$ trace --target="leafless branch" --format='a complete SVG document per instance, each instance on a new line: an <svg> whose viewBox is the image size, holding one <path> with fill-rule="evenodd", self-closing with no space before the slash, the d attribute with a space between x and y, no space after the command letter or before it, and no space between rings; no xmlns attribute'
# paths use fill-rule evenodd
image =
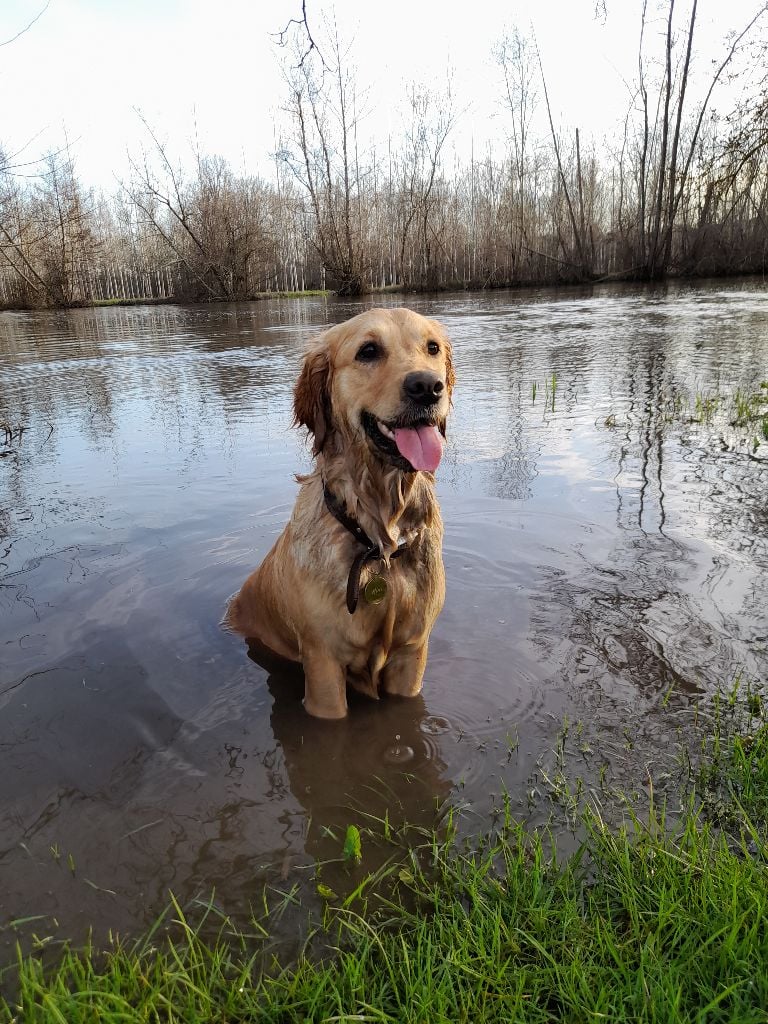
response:
<svg viewBox="0 0 768 1024"><path fill-rule="evenodd" d="M42 16L47 10L52 0L47 0L46 4L36 16L22 29L12 37L0 43L0 48L9 45L14 42L27 32Z"/></svg>

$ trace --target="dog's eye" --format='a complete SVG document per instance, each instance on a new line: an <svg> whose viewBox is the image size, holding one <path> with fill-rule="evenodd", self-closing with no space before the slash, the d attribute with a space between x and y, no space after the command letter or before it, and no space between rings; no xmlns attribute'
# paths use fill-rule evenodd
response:
<svg viewBox="0 0 768 1024"><path fill-rule="evenodd" d="M438 343L433 340L427 341L427 350L430 355L437 355L440 351L440 347Z"/></svg>
<svg viewBox="0 0 768 1024"><path fill-rule="evenodd" d="M380 350L378 345L374 342L366 342L358 351L355 358L359 361L370 362L377 360L380 355Z"/></svg>

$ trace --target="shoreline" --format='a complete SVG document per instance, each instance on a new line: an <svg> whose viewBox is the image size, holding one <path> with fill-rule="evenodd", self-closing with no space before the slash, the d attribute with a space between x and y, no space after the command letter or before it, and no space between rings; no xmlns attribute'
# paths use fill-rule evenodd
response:
<svg viewBox="0 0 768 1024"><path fill-rule="evenodd" d="M604 276L582 280L560 280L554 279L496 284L450 282L431 288L420 289L402 285L389 285L370 289L355 295L341 295L331 289L308 289L304 291L287 291L259 292L243 298L188 299L176 297L121 298L79 302L58 306L0 306L0 312L56 312L72 310L123 307L175 305L208 307L214 305L236 305L284 299L327 298L353 301L380 295L396 294L417 297L448 294L472 294L503 291L518 292L543 289L574 290L604 285L629 285L652 288L677 283L691 283L710 281L728 281L742 278L768 282L768 272L753 271L712 275L682 275L669 274L659 280L649 280L628 274Z"/></svg>

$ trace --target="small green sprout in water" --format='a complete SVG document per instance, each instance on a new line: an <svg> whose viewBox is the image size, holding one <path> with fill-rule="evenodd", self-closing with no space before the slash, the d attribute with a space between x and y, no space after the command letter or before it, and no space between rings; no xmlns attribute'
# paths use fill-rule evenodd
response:
<svg viewBox="0 0 768 1024"><path fill-rule="evenodd" d="M75 861L73 856L71 852L67 855L67 862L69 869L73 876L75 875Z"/></svg>
<svg viewBox="0 0 768 1024"><path fill-rule="evenodd" d="M668 396L660 398L658 415L661 422L671 424L679 422L686 424L696 424L710 429L715 427L721 431L720 439L724 446L724 450L735 450L735 445L746 445L754 454L768 438L768 391L765 380L756 385L752 385L746 390L739 388L723 392L719 381L710 392L701 390L695 392L677 391L672 398ZM604 423L607 428L615 425L614 414L610 414ZM726 425L737 433L732 439L724 432Z"/></svg>
<svg viewBox="0 0 768 1024"><path fill-rule="evenodd" d="M343 856L346 861L353 860L357 865L362 861L361 840L359 829L354 824L347 827L343 851Z"/></svg>
<svg viewBox="0 0 768 1024"><path fill-rule="evenodd" d="M328 886L322 883L318 883L316 887L318 893L325 901L333 901L339 898L337 894Z"/></svg>
<svg viewBox="0 0 768 1024"><path fill-rule="evenodd" d="M706 424L710 423L719 404L720 400L718 396L714 395L705 395L697 393L695 401L695 412L694 421Z"/></svg>
<svg viewBox="0 0 768 1024"><path fill-rule="evenodd" d="M15 930L28 924L48 919L48 915L42 914L35 914L22 917L11 920L8 924L7 927ZM55 917L53 922L56 923Z"/></svg>
<svg viewBox="0 0 768 1024"><path fill-rule="evenodd" d="M555 401L557 386L557 374L553 372L550 378L545 378L543 387L544 391L544 411L549 410L555 412ZM538 390L537 381L533 381L531 391L532 403L535 403Z"/></svg>
<svg viewBox="0 0 768 1024"><path fill-rule="evenodd" d="M674 680L668 688L665 693L662 699L661 704L662 708L666 709L674 692L675 686Z"/></svg>
<svg viewBox="0 0 768 1024"><path fill-rule="evenodd" d="M743 421L749 418L750 412L750 402L749 397L744 394L739 388L734 394L734 403L735 417L736 421Z"/></svg>
<svg viewBox="0 0 768 1024"><path fill-rule="evenodd" d="M509 762L514 753L518 750L519 744L519 736L515 731L514 735L508 732L506 736L507 751L507 762Z"/></svg>
<svg viewBox="0 0 768 1024"><path fill-rule="evenodd" d="M768 440L768 414L765 410L765 406L768 401L768 396L765 392L765 382L761 382L758 389L754 393L744 392L739 389L735 392L730 423L732 427L746 427L757 423L757 432L752 438L752 446L755 451L763 439Z"/></svg>

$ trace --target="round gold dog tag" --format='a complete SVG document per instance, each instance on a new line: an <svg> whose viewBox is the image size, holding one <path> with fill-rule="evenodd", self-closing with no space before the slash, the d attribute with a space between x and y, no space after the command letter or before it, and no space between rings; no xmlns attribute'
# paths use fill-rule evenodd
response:
<svg viewBox="0 0 768 1024"><path fill-rule="evenodd" d="M385 578L379 575L373 575L366 585L363 592L364 597L367 603L376 605L382 602L386 596L387 590L387 583Z"/></svg>

